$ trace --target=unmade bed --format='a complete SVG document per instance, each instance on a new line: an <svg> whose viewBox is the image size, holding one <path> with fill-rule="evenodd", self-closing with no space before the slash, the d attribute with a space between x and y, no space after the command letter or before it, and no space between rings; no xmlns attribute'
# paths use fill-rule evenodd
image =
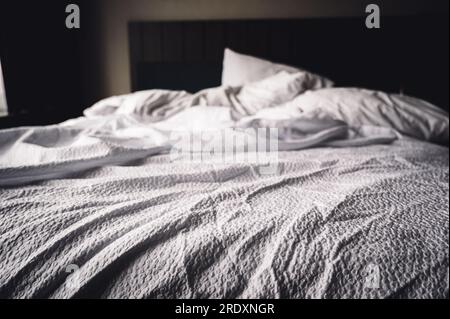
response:
<svg viewBox="0 0 450 319"><path fill-rule="evenodd" d="M241 54L226 49L220 86L191 93L181 90L153 89L107 98L86 109L83 116L53 126L16 128L0 131L0 298L299 298L448 298L449 240L449 186L448 113L419 98L375 90L335 86L332 80L305 70ZM261 141L274 147L260 153L254 146Z"/></svg>

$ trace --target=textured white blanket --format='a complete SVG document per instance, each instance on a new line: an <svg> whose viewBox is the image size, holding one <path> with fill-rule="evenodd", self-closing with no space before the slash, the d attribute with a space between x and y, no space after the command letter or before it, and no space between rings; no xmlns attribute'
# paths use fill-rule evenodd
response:
<svg viewBox="0 0 450 319"><path fill-rule="evenodd" d="M251 165L241 164L211 165L177 162L172 164L167 154L120 166L110 165L67 177L25 186L0 189L0 297L29 298L107 297L112 298L285 298L448 297L449 193L448 149L422 142L401 140L391 145L336 149L320 148L280 154L280 175L258 177Z"/></svg>

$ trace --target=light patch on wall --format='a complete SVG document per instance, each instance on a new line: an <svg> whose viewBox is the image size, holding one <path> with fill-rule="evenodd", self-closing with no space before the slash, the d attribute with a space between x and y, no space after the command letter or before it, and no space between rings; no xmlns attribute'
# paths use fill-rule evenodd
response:
<svg viewBox="0 0 450 319"><path fill-rule="evenodd" d="M5 91L4 86L2 69L1 65L1 61L0 64L0 116L5 116L8 114L7 111L7 107Z"/></svg>

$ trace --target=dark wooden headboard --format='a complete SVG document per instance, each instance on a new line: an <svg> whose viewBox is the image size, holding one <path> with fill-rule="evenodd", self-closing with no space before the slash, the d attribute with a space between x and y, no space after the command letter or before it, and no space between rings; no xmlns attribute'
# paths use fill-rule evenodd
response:
<svg viewBox="0 0 450 319"><path fill-rule="evenodd" d="M129 29L132 87L134 91L153 88L174 89L182 89L193 92L206 88L220 85L224 47L228 47L237 51L300 67L326 76L335 81L337 86L355 86L394 92L400 92L425 99L448 110L449 100L448 94L449 80L449 50L448 15L383 17L381 29L366 29L365 18L328 18L306 19L219 21L130 22Z"/></svg>

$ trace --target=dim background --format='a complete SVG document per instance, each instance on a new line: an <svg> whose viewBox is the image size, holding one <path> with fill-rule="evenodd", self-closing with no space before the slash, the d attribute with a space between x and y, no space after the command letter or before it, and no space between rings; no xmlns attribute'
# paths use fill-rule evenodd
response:
<svg viewBox="0 0 450 319"><path fill-rule="evenodd" d="M131 92L128 48L127 25L130 21L175 20L251 19L264 18L296 18L366 16L365 9L368 4L373 3L380 5L382 16L410 15L432 13L442 13L448 15L448 0L394 0L374 1L352 0L155 0L89 0L67 1L63 0L21 1L5 1L0 2L0 48L9 112L13 114L27 113L45 117L50 120L64 119L80 115L82 111L100 98ZM66 15L65 8L70 3L79 4L81 11L81 30L66 30L65 23Z"/></svg>

